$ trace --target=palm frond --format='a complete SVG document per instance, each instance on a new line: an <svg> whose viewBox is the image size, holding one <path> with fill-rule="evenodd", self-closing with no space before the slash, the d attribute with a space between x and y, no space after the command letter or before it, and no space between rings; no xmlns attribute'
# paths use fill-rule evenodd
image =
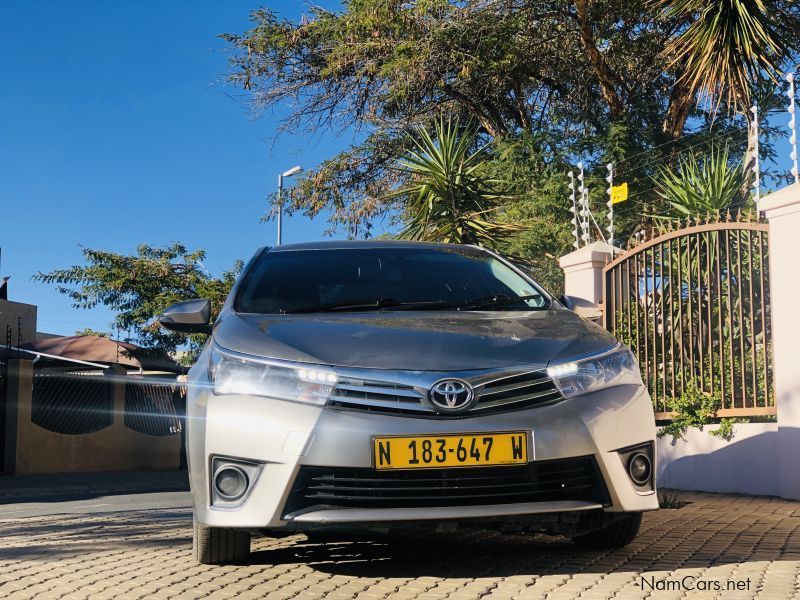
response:
<svg viewBox="0 0 800 600"><path fill-rule="evenodd" d="M665 52L672 60L672 66L679 65L682 71L681 80L693 91L706 98L715 110L723 100L730 109L741 110L749 108L751 91L758 80L765 77L777 78L783 63L798 46L797 34L785 25L788 21L779 2L767 0L653 0L671 17L680 17L692 21L684 31L667 45Z"/></svg>

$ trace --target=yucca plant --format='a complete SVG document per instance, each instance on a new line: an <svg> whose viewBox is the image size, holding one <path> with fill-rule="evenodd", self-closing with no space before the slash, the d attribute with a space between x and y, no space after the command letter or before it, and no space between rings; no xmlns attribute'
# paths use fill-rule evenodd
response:
<svg viewBox="0 0 800 600"><path fill-rule="evenodd" d="M464 125L457 120L441 117L436 121L433 134L423 127L418 128L415 136L411 138L413 150L398 162L397 168L408 182L388 195L387 199L404 199L403 210L405 225L399 234L399 238L454 243L466 243L494 247L498 242L521 229L519 225L500 222L497 217L505 202L513 197L505 191L509 187L502 181L484 176L488 159L487 145L477 145L477 128L471 124Z"/></svg>
<svg viewBox="0 0 800 600"><path fill-rule="evenodd" d="M655 191L669 206L668 215L661 215L661 219L683 219L691 217L703 217L743 206L743 199L741 193L743 178L741 162L732 165L729 159L729 151L727 146L716 148L712 147L708 153L700 156L694 154L681 161L674 171L660 166L655 182Z"/></svg>

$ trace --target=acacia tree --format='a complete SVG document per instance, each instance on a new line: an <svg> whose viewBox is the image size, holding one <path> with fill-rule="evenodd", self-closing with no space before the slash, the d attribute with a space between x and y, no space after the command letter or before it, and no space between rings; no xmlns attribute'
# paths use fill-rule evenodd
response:
<svg viewBox="0 0 800 600"><path fill-rule="evenodd" d="M352 234L367 233L371 219L396 207L382 200L407 180L391 166L409 149L408 133L416 126L429 127L442 111L478 122L483 133L513 147L521 140L543 163L544 168L532 174L519 198L524 205L543 200L536 190L550 185L551 172L564 172L577 155L597 158L599 165L656 150L627 170L630 179L653 175L653 164L675 162L685 134L715 124L714 136L741 130L741 110L755 85L775 75L795 58L800 40L800 5L789 0L380 0L348 0L338 13L314 7L300 23L291 23L265 8L252 12L253 28L242 34L225 34L233 50L230 79L245 88L257 110L287 104L292 107L282 123L282 131L302 128L322 134L353 129L361 132L360 141L319 166L292 190L292 206L313 216L324 207L332 210L334 224L344 224ZM719 98L729 98L733 113L716 111ZM704 94L715 101L696 102ZM743 135L731 147L747 143Z"/></svg>
<svg viewBox="0 0 800 600"><path fill-rule="evenodd" d="M174 352L187 344L192 356L205 341L205 336L187 335L168 331L160 327L156 320L157 315L173 303L196 298L207 298L211 300L212 318L218 314L243 264L240 260L216 279L201 266L206 254L203 250L190 251L178 242L166 247L155 247L143 244L138 246L134 256L81 247L86 263L35 275L33 280L57 285L56 289L70 298L75 308L89 309L102 305L115 312L113 327L133 334L129 340L156 354L164 355Z"/></svg>

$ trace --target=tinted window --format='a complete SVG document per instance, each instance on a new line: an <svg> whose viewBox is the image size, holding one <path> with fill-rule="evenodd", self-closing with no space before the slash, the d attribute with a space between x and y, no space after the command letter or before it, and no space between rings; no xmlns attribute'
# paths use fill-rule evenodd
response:
<svg viewBox="0 0 800 600"><path fill-rule="evenodd" d="M548 306L548 301L541 291L503 262L480 250L456 247L452 248L367 248L284 251L267 252L256 259L243 280L235 303L237 311L255 313L281 313L337 304L354 304L388 298L401 303L438 302L458 304L502 294L512 298L531 295L537 297L507 306L508 310L528 310Z"/></svg>

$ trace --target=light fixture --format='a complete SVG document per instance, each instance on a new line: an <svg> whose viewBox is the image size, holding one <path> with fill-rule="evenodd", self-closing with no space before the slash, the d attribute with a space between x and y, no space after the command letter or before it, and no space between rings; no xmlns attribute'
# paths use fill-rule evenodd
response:
<svg viewBox="0 0 800 600"><path fill-rule="evenodd" d="M282 237L282 212L283 204L282 200L283 178L286 177L291 177L301 173L305 170L300 165L296 165L280 174L278 180L278 195L277 202L278 206L277 223L277 246L281 245Z"/></svg>

